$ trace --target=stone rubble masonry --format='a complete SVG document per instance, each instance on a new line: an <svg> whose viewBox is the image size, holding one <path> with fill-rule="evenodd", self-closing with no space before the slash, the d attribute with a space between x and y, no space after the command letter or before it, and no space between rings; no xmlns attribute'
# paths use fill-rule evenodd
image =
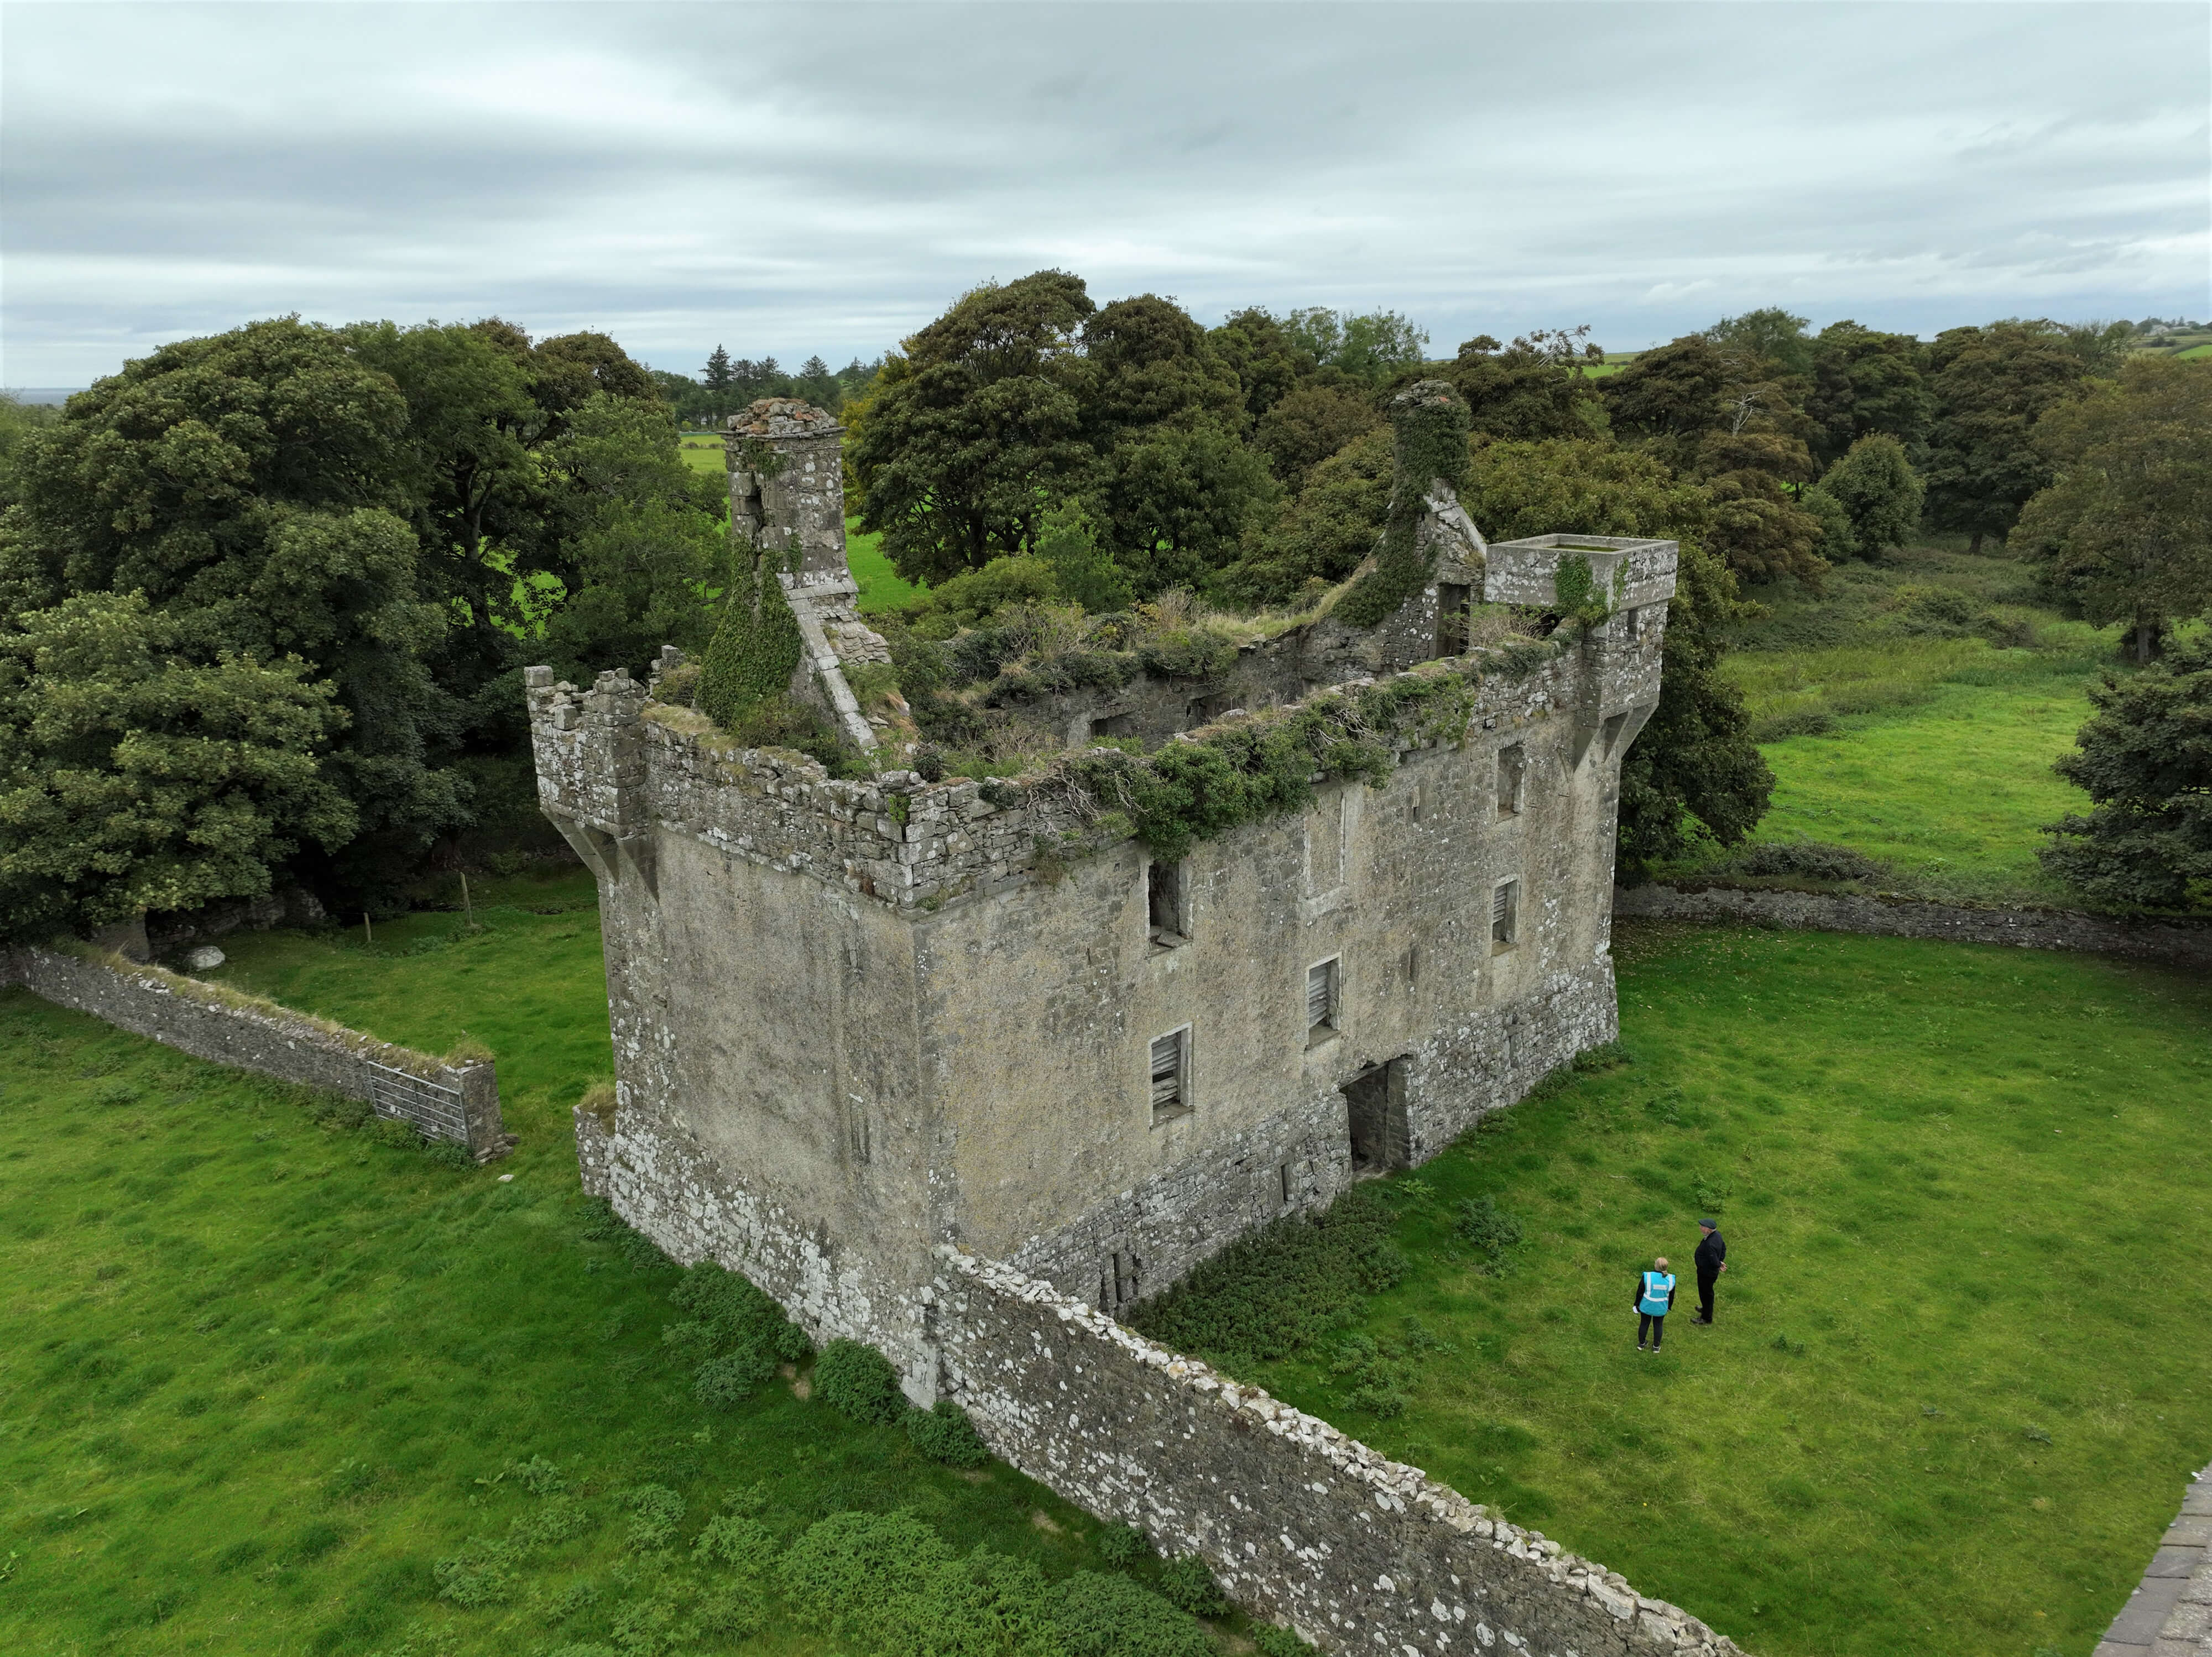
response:
<svg viewBox="0 0 2212 1657"><path fill-rule="evenodd" d="M1089 1304L1006 1265L939 1247L934 1280L917 1290L883 1276L861 1250L849 1250L724 1177L702 1144L623 1102L605 1117L580 1106L575 1112L582 1182L681 1264L711 1259L763 1286L815 1340L855 1337L893 1353L929 1352L935 1368L921 1396L959 1401L999 1457L1095 1514L1141 1526L1170 1554L1198 1553L1241 1605L1297 1630L1325 1652L1492 1652L1543 1657L1737 1657L1739 1648L1676 1607L1638 1594L1622 1577L1527 1532L1329 1426L1145 1339Z"/></svg>
<svg viewBox="0 0 2212 1657"><path fill-rule="evenodd" d="M0 986L19 984L45 999L208 1060L366 1101L381 1115L408 1121L428 1137L464 1144L481 1162L504 1156L514 1142L504 1132L494 1061L453 1064L250 997L111 955L21 947L0 952ZM453 1092L465 1126L455 1130L420 1113L421 1084Z"/></svg>
<svg viewBox="0 0 2212 1657"><path fill-rule="evenodd" d="M2207 1467L2186 1487L2179 1515L2161 1541L2141 1582L2095 1650L2093 1657L2212 1657L2212 1467Z"/></svg>
<svg viewBox="0 0 2212 1657"><path fill-rule="evenodd" d="M2059 909L1980 908L1923 901L1887 895L1863 896L1752 888L1679 880L1615 889L1614 916L1743 924L1786 930L1820 930L2099 953L2183 966L2212 967L2212 926L2115 918Z"/></svg>
<svg viewBox="0 0 2212 1657"><path fill-rule="evenodd" d="M1328 1651L1429 1654L1506 1652L1522 1657L1728 1657L1741 1648L1677 1607L1639 1595L1622 1577L1500 1519L1413 1467L1393 1462L1325 1423L1143 1338L1095 1309L1006 1266L945 1248L934 1295L946 1393L967 1408L994 1454L1093 1512L1142 1527L1171 1554L1199 1554L1237 1602Z"/></svg>

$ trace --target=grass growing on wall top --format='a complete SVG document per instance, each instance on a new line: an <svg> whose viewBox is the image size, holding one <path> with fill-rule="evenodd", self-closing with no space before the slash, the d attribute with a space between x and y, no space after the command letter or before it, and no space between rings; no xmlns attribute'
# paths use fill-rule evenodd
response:
<svg viewBox="0 0 2212 1657"><path fill-rule="evenodd" d="M2212 1258L2212 986L2200 976L2060 954L1913 941L1626 923L1617 930L1625 1041L1637 1059L1519 1106L1423 1168L1369 1188L1394 1207L1405 1276L1291 1359L1243 1367L1270 1390L1694 1611L1763 1657L2024 1657L2039 1648L2084 1657L2127 1597L2173 1512L2181 1482L2212 1456L2212 1395L2200 1292ZM1731 1251L1715 1328L1688 1327L1698 1215L1717 1211ZM1682 1288L1661 1356L1635 1350L1634 1273L1666 1253Z"/></svg>

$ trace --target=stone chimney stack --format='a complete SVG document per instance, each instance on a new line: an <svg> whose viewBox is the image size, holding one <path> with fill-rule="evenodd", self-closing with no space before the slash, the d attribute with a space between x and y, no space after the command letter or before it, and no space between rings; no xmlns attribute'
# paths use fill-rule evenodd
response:
<svg viewBox="0 0 2212 1657"><path fill-rule="evenodd" d="M827 411L797 398L761 398L728 420L726 443L733 536L783 554L796 535L799 558L796 570L784 567L801 588L826 592L854 590L846 557L841 455L842 428Z"/></svg>

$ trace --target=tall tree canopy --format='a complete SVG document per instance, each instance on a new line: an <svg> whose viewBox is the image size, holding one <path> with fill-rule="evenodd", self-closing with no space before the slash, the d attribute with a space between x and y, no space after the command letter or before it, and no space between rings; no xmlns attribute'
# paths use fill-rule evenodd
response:
<svg viewBox="0 0 2212 1657"><path fill-rule="evenodd" d="M2202 364L2142 355L2126 362L2115 379L2094 382L2081 398L2051 407L2033 430L2035 446L2056 479L2023 509L2014 538L2022 555L2039 565L2045 585L2098 623L2127 622L2137 660L2151 659L2172 622L2212 612L2212 369Z"/></svg>
<svg viewBox="0 0 2212 1657"><path fill-rule="evenodd" d="M210 880L131 884L113 857L84 865L118 891L161 891L179 901L236 894L237 871L290 860L334 902L377 902L441 839L465 830L495 806L487 786L530 798L519 681L526 640L552 616L557 651L580 671L643 659L661 636L703 638L720 492L681 467L673 425L650 377L602 334L567 335L535 344L512 325L321 327L282 318L167 346L72 398L61 419L27 435L5 469L11 503L0 520L0 647L35 667L40 694L69 704L68 676L84 673L90 695L137 659L166 686L265 683L275 721L296 690L330 717L287 748L270 730L238 736L242 756L261 744L290 756L268 775L311 774L344 806L345 832L322 833L338 818L323 811L270 832L264 855L208 849ZM150 741L169 740L143 711L130 714L99 761L97 733L70 737L71 774L102 769L109 797L126 797ZM37 628L52 626L78 599L101 604L97 637L118 641L106 655L38 646ZM13 752L47 753L57 738L19 695L7 710Z"/></svg>
<svg viewBox="0 0 2212 1657"><path fill-rule="evenodd" d="M357 829L356 809L317 762L347 719L330 683L315 680L296 654L266 661L210 644L183 616L151 609L142 592L76 594L47 609L15 613L0 630L0 942L37 941L124 920L142 910L174 910L270 891L278 867L308 841L329 851L344 845Z"/></svg>
<svg viewBox="0 0 2212 1657"><path fill-rule="evenodd" d="M2050 465L2031 439L2035 423L2046 411L2075 391L2090 366L2066 329L2049 321L2006 321L1939 333L1928 352L1937 415L1929 439L1926 512L1935 526L1968 533L1978 553L1986 536L2008 537L2027 501L2052 480Z"/></svg>
<svg viewBox="0 0 2212 1657"><path fill-rule="evenodd" d="M1810 389L1804 407L1814 429L1809 444L1822 467L1834 464L1862 437L1881 433L1898 440L1916 469L1926 466L1926 441L1936 416L1936 400L1923 371L1923 347L1911 336L1877 331L1846 319L1823 329L1813 346Z"/></svg>
<svg viewBox="0 0 2212 1657"><path fill-rule="evenodd" d="M1082 487L1097 458L1083 429L1091 368L1080 352L1082 325L1096 309L1080 277L1049 270L1005 284L987 284L964 295L945 314L905 342L903 354L889 361L848 446L862 528L883 532L883 549L907 580L934 582L1030 546L1045 507Z"/></svg>

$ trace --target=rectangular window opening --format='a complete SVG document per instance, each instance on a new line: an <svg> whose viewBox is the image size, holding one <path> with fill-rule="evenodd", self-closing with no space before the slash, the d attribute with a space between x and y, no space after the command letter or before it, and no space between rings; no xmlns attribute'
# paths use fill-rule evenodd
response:
<svg viewBox="0 0 2212 1657"><path fill-rule="evenodd" d="M1147 873L1148 929L1152 941L1156 946L1176 947L1188 941L1189 932L1185 865L1155 860L1149 865Z"/></svg>
<svg viewBox="0 0 2212 1657"><path fill-rule="evenodd" d="M1426 820L1430 810L1429 786L1425 782L1415 784L1411 806L1412 821L1418 824Z"/></svg>
<svg viewBox="0 0 2212 1657"><path fill-rule="evenodd" d="M1641 632L1640 610L1632 608L1622 611L1622 633L1625 640L1632 642L1639 640Z"/></svg>
<svg viewBox="0 0 2212 1657"><path fill-rule="evenodd" d="M1508 880L1499 883L1494 888L1492 908L1492 935L1494 951L1510 949L1517 940L1518 880Z"/></svg>
<svg viewBox="0 0 2212 1657"><path fill-rule="evenodd" d="M1498 814L1501 818L1519 815L1522 809L1526 767L1525 748L1522 744L1516 743L1499 748L1498 757L1497 795Z"/></svg>
<svg viewBox="0 0 2212 1657"><path fill-rule="evenodd" d="M1338 1035L1340 980L1340 959L1333 958L1309 968L1306 991L1307 1044L1310 1048Z"/></svg>
<svg viewBox="0 0 2212 1657"><path fill-rule="evenodd" d="M1285 1162L1279 1165L1278 1173L1280 1193L1280 1206L1290 1207L1293 1199L1291 1164Z"/></svg>
<svg viewBox="0 0 2212 1657"><path fill-rule="evenodd" d="M1190 1113L1188 1076L1189 1030L1188 1027L1157 1039L1151 1045L1151 1099L1152 1120L1156 1124Z"/></svg>
<svg viewBox="0 0 2212 1657"><path fill-rule="evenodd" d="M1437 589L1437 655L1440 657L1462 655L1468 648L1471 606L1471 587L1466 584L1440 583Z"/></svg>

